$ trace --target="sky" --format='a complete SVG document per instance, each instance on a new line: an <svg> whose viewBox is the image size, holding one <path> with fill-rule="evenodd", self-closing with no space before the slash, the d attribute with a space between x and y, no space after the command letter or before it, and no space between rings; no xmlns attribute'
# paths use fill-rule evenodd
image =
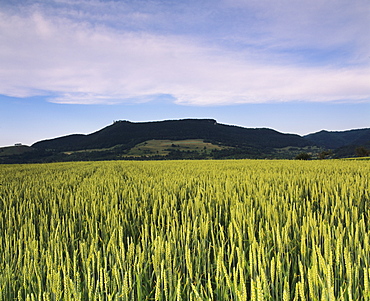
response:
<svg viewBox="0 0 370 301"><path fill-rule="evenodd" d="M370 127L370 0L98 0L0 0L0 147L19 143L30 145L37 141L74 133L92 133L118 120L129 120L135 122L191 118L213 118L222 123L254 128L265 127L288 133L303 135L323 130L338 131Z"/></svg>

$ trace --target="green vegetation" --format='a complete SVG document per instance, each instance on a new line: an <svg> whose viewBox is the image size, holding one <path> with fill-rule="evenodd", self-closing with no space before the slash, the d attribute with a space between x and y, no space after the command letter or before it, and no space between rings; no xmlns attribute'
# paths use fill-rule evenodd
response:
<svg viewBox="0 0 370 301"><path fill-rule="evenodd" d="M300 147L268 148L260 148L240 146L233 147L199 139L189 139L185 140L149 140L133 145L129 148L125 145L118 145L109 148L93 149L86 149L71 151L56 152L49 150L44 150L36 149L31 147L28 152L16 154L0 157L0 163L43 163L73 161L92 161L115 160L150 160L203 159L291 159L296 157L300 152L308 152L315 159L320 157L320 153L322 149L314 146Z"/></svg>
<svg viewBox="0 0 370 301"><path fill-rule="evenodd" d="M294 134L284 134L268 128L246 128L221 124L213 119L184 119L182 120L169 120L153 122L142 122L116 121L112 124L98 131L87 135L75 134L37 142L30 147L14 148L8 149L0 147L0 163L44 163L70 161L138 160L191 159L294 159L302 153L307 153L314 159L321 159L344 158L356 156L367 156L370 152L370 129L362 129L339 132L322 131L302 137ZM188 146L186 141L193 141ZM167 141L172 145L166 145ZM194 147L194 144L201 144Z"/></svg>
<svg viewBox="0 0 370 301"><path fill-rule="evenodd" d="M312 156L309 154L304 152L299 154L298 154L295 159L298 160L308 160L312 159Z"/></svg>
<svg viewBox="0 0 370 301"><path fill-rule="evenodd" d="M351 145L354 146L361 146L369 143L370 139L370 128L365 128L363 129L358 129L343 131L325 131L325 130L304 136L307 140L311 141L316 145L330 149L335 149Z"/></svg>
<svg viewBox="0 0 370 301"><path fill-rule="evenodd" d="M262 128L253 129L221 124L212 119L185 119L183 120L169 120L154 122L149 122L137 123L126 121L118 121L98 131L88 135L71 135L48 140L40 141L32 145L34 147L38 149L58 151L58 152L82 150L87 149L95 149L110 148L120 144L123 149L128 150L140 143L150 140L177 140L200 139L212 143L216 145L220 143L225 146L229 146L243 148L255 148L255 149L293 146L302 147L311 145L312 143L297 135L280 133L272 129Z"/></svg>
<svg viewBox="0 0 370 301"><path fill-rule="evenodd" d="M0 157L4 157L16 155L20 155L31 151L32 150L30 147L22 145L18 145L20 146L12 146L4 147L0 148Z"/></svg>
<svg viewBox="0 0 370 301"><path fill-rule="evenodd" d="M274 153L272 158L281 159L298 159L296 158L302 154L302 153L307 154L313 159L324 159L328 157L322 157L322 153L326 153L322 148L315 146L309 146L305 147L287 147L279 149L275 149Z"/></svg>
<svg viewBox="0 0 370 301"><path fill-rule="evenodd" d="M200 139L189 139L187 140L151 140L141 143L130 149L127 153L123 155L124 157L157 156L168 156L172 152L176 151L187 152L194 152L198 154L210 154L212 150L217 150L226 149L227 147L211 144L213 143L205 142Z"/></svg>
<svg viewBox="0 0 370 301"><path fill-rule="evenodd" d="M354 160L358 161L365 160L370 160L370 157L355 157L351 158L347 158L344 160Z"/></svg>
<svg viewBox="0 0 370 301"><path fill-rule="evenodd" d="M370 150L365 148L366 147L359 147L354 151L356 151L356 155L359 157L366 157L370 155Z"/></svg>
<svg viewBox="0 0 370 301"><path fill-rule="evenodd" d="M230 161L136 161L80 162L28 165L0 165L0 300L258 300L370 300L370 202L369 175L370 161L341 160L301 161L234 160Z"/></svg>

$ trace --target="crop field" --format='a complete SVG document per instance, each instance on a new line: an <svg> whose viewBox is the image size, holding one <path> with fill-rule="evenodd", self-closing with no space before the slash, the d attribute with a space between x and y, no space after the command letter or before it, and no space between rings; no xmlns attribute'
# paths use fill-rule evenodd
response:
<svg viewBox="0 0 370 301"><path fill-rule="evenodd" d="M0 165L0 300L90 300L280 300L370 300L370 194L369 189L370 161L337 160L305 161L232 160L228 161L122 161L63 163L24 165Z"/></svg>

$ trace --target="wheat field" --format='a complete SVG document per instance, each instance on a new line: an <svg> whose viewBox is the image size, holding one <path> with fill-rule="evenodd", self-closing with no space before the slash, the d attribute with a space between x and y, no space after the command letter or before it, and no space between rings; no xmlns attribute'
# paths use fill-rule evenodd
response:
<svg viewBox="0 0 370 301"><path fill-rule="evenodd" d="M370 207L369 179L370 161L346 161L342 160L306 161L231 160L227 161L157 161L145 162L125 161L62 163L25 165L0 165L0 300L174 300L370 300L370 227L369 223Z"/></svg>

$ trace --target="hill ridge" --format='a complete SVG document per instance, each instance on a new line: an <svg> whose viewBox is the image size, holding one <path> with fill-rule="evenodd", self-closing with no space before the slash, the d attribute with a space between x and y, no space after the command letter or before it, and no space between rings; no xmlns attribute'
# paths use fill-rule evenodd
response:
<svg viewBox="0 0 370 301"><path fill-rule="evenodd" d="M303 136L306 139L321 147L325 147L330 149L334 149L346 146L353 145L360 145L367 144L370 140L370 128L359 128L361 129L356 129L340 131L333 131L323 130Z"/></svg>
<svg viewBox="0 0 370 301"><path fill-rule="evenodd" d="M322 130L318 132L302 136L296 134L282 133L276 130L264 127L256 128L248 128L240 126L223 124L212 118L187 118L183 119L171 119L158 121L136 122L125 120L118 120L94 132L87 134L71 134L50 139L41 140L24 149L14 147L8 149L0 148L0 163L22 163L72 161L91 160L154 159L239 159L243 158L256 159L292 159L304 152L314 158L333 158L352 157L360 154L357 150L362 148L361 154L370 153L370 128L335 131ZM194 140L197 145L189 145L190 140Z"/></svg>
<svg viewBox="0 0 370 301"><path fill-rule="evenodd" d="M61 151L69 151L83 149L91 149L112 147L116 145L125 145L129 147L144 141L154 139L184 140L185 139L203 139L231 146L268 147L307 146L313 144L298 135L281 133L275 130L267 128L246 128L238 126L218 123L215 119L180 119L178 120L171 120L144 122L117 121L99 130L89 134L75 134L39 141L33 144L32 147L40 149L51 149Z"/></svg>

